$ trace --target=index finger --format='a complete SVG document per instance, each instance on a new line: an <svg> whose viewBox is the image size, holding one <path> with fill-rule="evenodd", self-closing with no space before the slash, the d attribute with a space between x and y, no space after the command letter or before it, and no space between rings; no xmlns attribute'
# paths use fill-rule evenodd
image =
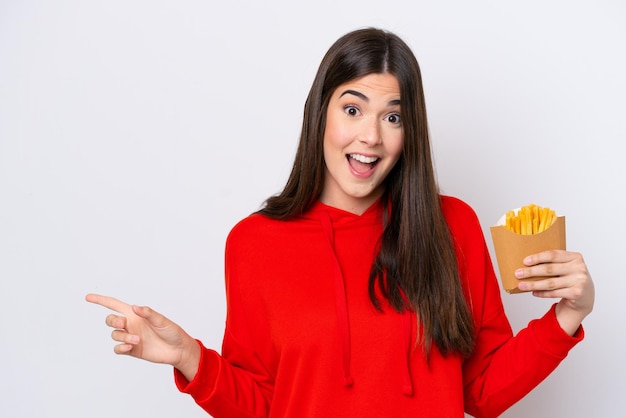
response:
<svg viewBox="0 0 626 418"><path fill-rule="evenodd" d="M566 262L571 260L571 256L569 252L564 250L549 250L529 255L523 260L524 264L528 266L546 263Z"/></svg>
<svg viewBox="0 0 626 418"><path fill-rule="evenodd" d="M96 294L87 294L85 298L86 301L105 307L114 311L128 316L128 314L132 313L132 307L128 304L112 297Z"/></svg>

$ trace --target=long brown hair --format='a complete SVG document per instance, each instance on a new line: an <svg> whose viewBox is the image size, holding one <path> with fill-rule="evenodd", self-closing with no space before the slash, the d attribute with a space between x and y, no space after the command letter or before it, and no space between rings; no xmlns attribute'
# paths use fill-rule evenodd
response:
<svg viewBox="0 0 626 418"><path fill-rule="evenodd" d="M400 85L401 115L404 132L403 153L385 181L385 191L382 199L386 213L379 251L372 266L369 281L369 294L374 305L382 311L378 294L382 295L396 311L415 310L421 322L420 338L428 354L433 341L444 355L453 352L469 355L473 347L473 322L462 290L453 241L441 209L440 198L433 167L420 69L416 59L407 44L394 34L379 29L370 28L353 31L343 36L334 43L323 58L305 104L301 136L291 173L283 191L267 200L261 213L276 219L286 219L304 213L320 196L324 182L323 140L328 103L335 89L345 83L372 73L390 73L396 77Z"/></svg>

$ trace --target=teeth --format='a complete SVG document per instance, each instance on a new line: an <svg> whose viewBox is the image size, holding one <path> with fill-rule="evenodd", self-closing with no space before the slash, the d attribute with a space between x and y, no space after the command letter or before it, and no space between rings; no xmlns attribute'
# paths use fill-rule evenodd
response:
<svg viewBox="0 0 626 418"><path fill-rule="evenodd" d="M349 157L354 159L362 163L370 164L378 160L378 157L369 157L358 154L349 154Z"/></svg>

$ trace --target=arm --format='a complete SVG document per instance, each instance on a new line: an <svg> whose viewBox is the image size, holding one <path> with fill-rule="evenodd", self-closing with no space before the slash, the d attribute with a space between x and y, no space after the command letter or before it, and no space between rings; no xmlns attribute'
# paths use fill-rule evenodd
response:
<svg viewBox="0 0 626 418"><path fill-rule="evenodd" d="M466 411L476 417L497 416L526 395L552 372L584 336L580 321L590 310L593 303L593 286L582 257L572 253L555 251L532 255L526 259L526 267L517 276L524 279L531 276L561 276L543 281L530 282L530 286L553 286L554 290L541 290L537 287L535 295L541 297L564 297L561 301L553 306L543 317L532 321L514 337L503 307L500 289L477 217L469 206L450 200L445 208L458 251L459 266L470 308L475 321L476 331L475 347L470 357L465 360L463 367L465 402ZM523 290L526 285L520 282Z"/></svg>
<svg viewBox="0 0 626 418"><path fill-rule="evenodd" d="M564 297L543 316L530 322L528 326L513 337L502 306L498 285L485 248L485 261L483 266L486 276L480 313L474 317L479 318L475 351L464 365L466 406L467 411L478 417L498 415L522 398L549 375L567 355L570 349L584 337L580 322L592 309L594 296L593 284L580 255L564 251L549 251L530 256L525 260L526 268L520 270L518 277L549 276L559 276L534 282L520 282L521 290L540 289L554 289L550 290L536 290L533 294L539 297Z"/></svg>
<svg viewBox="0 0 626 418"><path fill-rule="evenodd" d="M570 336L563 331L558 323L554 306L541 318L533 320L516 335L512 336L507 319L503 311L486 319L479 331L475 349L471 357L467 359L464 365L465 393L465 405L466 411L476 417L485 417L498 416L525 396L546 378L566 357L570 349L583 339L584 335L581 327L574 336Z"/></svg>
<svg viewBox="0 0 626 418"><path fill-rule="evenodd" d="M151 308L131 305L107 296L90 294L85 297L87 301L110 309L120 314L109 314L104 321L109 327L113 328L112 339L120 343L114 347L115 353L134 357L152 362L172 365L175 369L175 378L178 389L191 395L197 403L214 417L245 418L267 416L268 407L271 396L270 385L262 383L268 380L254 353L243 346L227 332L224 338L223 356L212 350L205 348L201 343L190 336L179 326Z"/></svg>

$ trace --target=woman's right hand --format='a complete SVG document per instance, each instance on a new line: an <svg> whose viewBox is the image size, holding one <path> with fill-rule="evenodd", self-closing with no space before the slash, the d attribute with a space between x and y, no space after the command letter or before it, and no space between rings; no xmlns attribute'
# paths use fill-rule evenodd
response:
<svg viewBox="0 0 626 418"><path fill-rule="evenodd" d="M164 316L148 307L131 305L111 297L95 294L87 294L86 301L100 305L121 314L109 314L105 320L106 324L113 329L112 339L120 343L114 347L115 353L128 355L156 363L170 364L179 370L185 377L189 381L193 380L198 368L200 357L200 345L179 326Z"/></svg>

